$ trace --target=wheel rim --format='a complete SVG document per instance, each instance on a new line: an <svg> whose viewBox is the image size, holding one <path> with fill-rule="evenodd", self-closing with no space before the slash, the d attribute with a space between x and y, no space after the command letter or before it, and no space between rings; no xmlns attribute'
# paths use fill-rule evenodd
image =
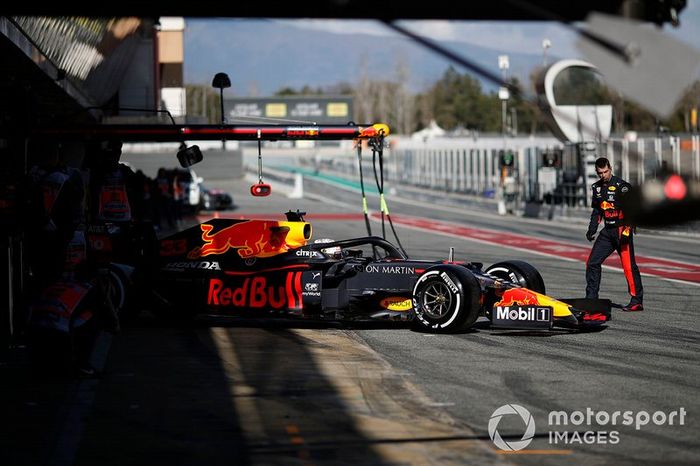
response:
<svg viewBox="0 0 700 466"><path fill-rule="evenodd" d="M513 282L527 288L527 284L525 278L516 272L510 272L502 269L493 270L488 272L491 275L504 280ZM511 273L515 276L515 280L511 277Z"/></svg>
<svg viewBox="0 0 700 466"><path fill-rule="evenodd" d="M422 307L430 318L436 319L440 319L447 315L452 305L452 296L448 287L443 282L435 282L427 285L422 294Z"/></svg>

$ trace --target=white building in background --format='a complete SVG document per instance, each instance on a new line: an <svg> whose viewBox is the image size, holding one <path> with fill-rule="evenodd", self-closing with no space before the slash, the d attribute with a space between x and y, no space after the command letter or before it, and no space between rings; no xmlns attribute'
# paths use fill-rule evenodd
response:
<svg viewBox="0 0 700 466"><path fill-rule="evenodd" d="M431 120L428 126L422 129L411 134L411 139L417 141L423 141L434 138L445 136L446 132L443 128L439 127L435 120Z"/></svg>
<svg viewBox="0 0 700 466"><path fill-rule="evenodd" d="M566 145L568 151L578 163L583 162L583 166L578 167L577 174L583 174L584 185L588 186L598 180L595 170L595 160L602 155L610 155L603 152L609 140L612 125L613 111L612 106L606 97L604 78L593 64L580 60L569 59L559 61L548 67L540 77L536 86L540 97L546 101L545 115L548 119L550 128L555 136ZM552 176L558 184L561 173L552 168L542 167L540 177ZM590 202L590 190L585 191Z"/></svg>
<svg viewBox="0 0 700 466"><path fill-rule="evenodd" d="M181 17L160 17L160 29L157 35L157 47L158 51L157 62L158 75L161 92L161 107L168 110L178 123L184 122L186 114L186 91L183 80L184 42L185 19Z"/></svg>
<svg viewBox="0 0 700 466"><path fill-rule="evenodd" d="M573 92L567 88L559 92L557 88L564 88L579 85L589 87L593 85L604 86L603 79L595 66L590 63L579 60L561 60L551 65L545 72L542 88L544 96L548 104L547 109L548 115L555 124L552 129L555 136L563 142L576 144L592 142L601 143L606 142L609 138L612 125L612 106L609 102L604 103L587 101L585 97L571 98ZM591 76L586 80L572 76L577 73ZM568 101L562 102L557 94L568 94Z"/></svg>

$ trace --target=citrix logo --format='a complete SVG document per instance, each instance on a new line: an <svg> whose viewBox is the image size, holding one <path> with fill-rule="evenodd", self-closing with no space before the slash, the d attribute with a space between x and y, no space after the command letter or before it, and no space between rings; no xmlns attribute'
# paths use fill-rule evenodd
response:
<svg viewBox="0 0 700 466"><path fill-rule="evenodd" d="M491 416L488 426L489 435L494 444L501 450L510 451L517 451L526 448L531 442L535 433L535 422L530 412L525 408L516 404L508 404L500 407L495 410ZM502 417L508 415L519 415L526 426L525 431L521 439L517 441L508 441L503 440L497 429L499 423Z"/></svg>

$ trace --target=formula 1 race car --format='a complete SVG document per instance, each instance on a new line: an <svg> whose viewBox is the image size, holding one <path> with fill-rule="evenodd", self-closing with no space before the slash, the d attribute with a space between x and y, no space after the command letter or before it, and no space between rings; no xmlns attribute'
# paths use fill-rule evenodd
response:
<svg viewBox="0 0 700 466"><path fill-rule="evenodd" d="M610 300L558 300L545 295L545 285L539 272L528 263L516 260L503 261L484 269L481 263L412 260L386 239L373 236L329 242L311 243L312 225L303 219L304 212L286 213L286 221L267 220L213 219L160 240L158 270L154 271L152 288L166 306L161 309L168 313L182 312L194 314L250 316L282 316L340 321L366 321L388 319L413 322L417 327L436 333L460 332L470 328L481 315L489 320L492 327L503 328L546 330L554 326L581 329L599 326L610 320Z"/></svg>
<svg viewBox="0 0 700 466"><path fill-rule="evenodd" d="M156 241L151 234L128 233L128 252L137 256L128 275L121 266L110 268L110 295L120 317L139 311L146 296L156 296L152 309L171 315L176 313L255 316L292 316L301 318L364 321L391 319L414 322L419 328L442 333L463 331L473 325L481 315L495 328L550 329L554 326L582 329L601 326L610 319L610 300L554 299L545 294L545 285L539 272L528 263L515 260L503 261L485 268L478 262L430 261L408 259L398 240L399 248L382 238L370 236L333 242L309 243L313 227L303 219L303 213L289 211L286 221L264 220L213 219ZM362 141L371 148L382 214L393 228L384 196L383 151L390 129L385 123L333 125L226 125L222 119L221 125L98 125L37 128L31 135L37 138L86 141L108 138L122 141L181 142L177 156L181 166L187 168L204 159L198 145L188 146L183 140L227 140L258 141L258 182L250 188L251 195L262 197L271 194L271 186L262 180L262 141L298 141L353 140L357 151L365 224L369 223L362 171ZM102 239L95 237L89 242L103 244Z"/></svg>

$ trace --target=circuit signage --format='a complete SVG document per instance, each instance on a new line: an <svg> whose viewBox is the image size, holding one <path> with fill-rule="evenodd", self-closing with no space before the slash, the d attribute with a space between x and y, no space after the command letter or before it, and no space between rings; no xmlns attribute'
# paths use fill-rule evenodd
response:
<svg viewBox="0 0 700 466"><path fill-rule="evenodd" d="M224 110L228 120L236 120L236 118L266 118L294 120L313 122L319 124L345 124L353 120L353 98L349 96L328 97L322 96L281 96L277 97L251 98L230 98L224 100Z"/></svg>

